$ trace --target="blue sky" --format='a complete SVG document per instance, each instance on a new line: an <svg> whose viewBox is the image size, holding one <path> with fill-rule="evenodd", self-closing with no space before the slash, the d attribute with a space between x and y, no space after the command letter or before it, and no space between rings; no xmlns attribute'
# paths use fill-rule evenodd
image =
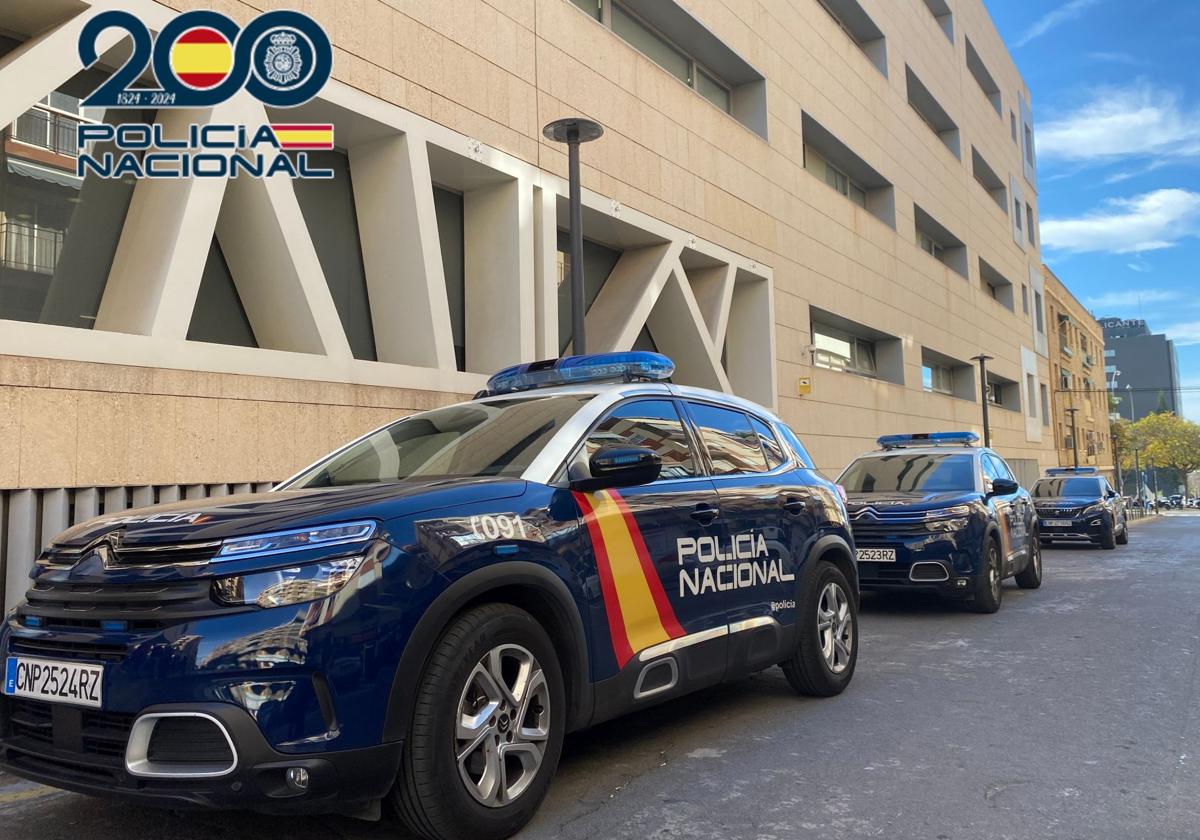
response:
<svg viewBox="0 0 1200 840"><path fill-rule="evenodd" d="M1144 317L1154 332L1166 332L1178 345L1182 385L1199 389L1184 395L1184 410L1191 420L1200 420L1200 75L1195 56L1200 53L1200 3L1196 0L984 0L1031 90L1037 138L1043 260L1097 316Z"/></svg>

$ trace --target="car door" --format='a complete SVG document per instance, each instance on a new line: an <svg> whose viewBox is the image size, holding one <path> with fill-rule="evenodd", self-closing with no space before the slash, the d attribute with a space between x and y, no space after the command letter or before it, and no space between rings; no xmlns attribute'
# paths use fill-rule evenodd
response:
<svg viewBox="0 0 1200 840"><path fill-rule="evenodd" d="M615 669L622 670L640 653L643 659L669 642L725 626L725 613L719 599L689 596L680 572L694 564L696 555L711 551L720 530L718 498L675 401L670 398L633 398L612 408L591 430L570 464L571 477L580 477L591 455L604 446L640 446L656 451L663 461L659 480L649 484L575 494L595 559L601 598L594 602L592 621L595 638L611 638ZM688 667L682 667L679 681L694 685L721 679L725 652L723 637L712 651L697 655ZM623 691L613 702L621 702L629 696Z"/></svg>
<svg viewBox="0 0 1200 840"><path fill-rule="evenodd" d="M999 515L1005 564L1004 575L1014 574L1028 552L1030 506L1023 490L1018 489L1016 493L1004 495L994 495L992 499ZM1014 475L1002 458L990 452L985 452L982 457L985 477L991 481L998 479L1016 480Z"/></svg>
<svg viewBox="0 0 1200 840"><path fill-rule="evenodd" d="M717 555L713 559L702 558L699 570L705 584L712 579L731 626L729 676L752 670L776 654L794 627L796 579L813 526L813 511L817 503L810 488L802 483L768 424L742 410L700 401L687 401L688 413L706 454L721 509L721 539Z"/></svg>

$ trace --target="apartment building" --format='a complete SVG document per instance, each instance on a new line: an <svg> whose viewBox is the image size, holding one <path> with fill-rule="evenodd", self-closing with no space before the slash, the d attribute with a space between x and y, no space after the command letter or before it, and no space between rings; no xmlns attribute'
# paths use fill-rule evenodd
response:
<svg viewBox="0 0 1200 840"><path fill-rule="evenodd" d="M0 199L0 488L10 591L39 542L70 521L147 502L265 488L341 442L400 415L469 396L503 364L556 355L570 346L565 150L540 133L552 119L580 113L604 124L604 138L583 148L588 350L654 347L676 358L679 381L738 393L776 408L804 436L821 468L833 474L885 432L981 428L981 398L989 401L994 444L1027 478L1057 459L1043 395L1051 381L1041 260L1031 95L980 0L342 0L304 3L335 42L334 78L315 101L287 113L289 121L334 123L337 147L320 161L339 175L330 181L142 181L73 178L71 122L99 117L78 111L78 102L108 71L77 72L78 31L102 4L91 0L8 0L0 11L0 125L6 125ZM208 3L131 0L123 4L156 31L177 11ZM169 112L164 122L205 121L264 113L233 101L210 113ZM230 0L219 7L244 22L259 5ZM108 122L156 115L110 111ZM991 356L984 384L972 359Z"/></svg>
<svg viewBox="0 0 1200 840"><path fill-rule="evenodd" d="M1050 357L1053 379L1047 423L1052 426L1059 466L1081 465L1097 467L1115 481L1113 448L1110 426L1109 389L1105 371L1105 340L1102 326L1049 268L1043 266L1047 312L1050 325Z"/></svg>
<svg viewBox="0 0 1200 840"><path fill-rule="evenodd" d="M1109 386L1115 401L1116 412L1124 419L1137 420L1157 412L1182 413L1182 400L1177 353L1174 342L1164 334L1153 334L1145 320L1106 317L1099 320L1105 339L1105 368Z"/></svg>

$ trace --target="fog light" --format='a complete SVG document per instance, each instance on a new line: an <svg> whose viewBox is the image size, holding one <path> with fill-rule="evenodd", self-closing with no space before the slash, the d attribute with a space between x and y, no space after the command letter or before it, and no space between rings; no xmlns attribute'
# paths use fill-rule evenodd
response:
<svg viewBox="0 0 1200 840"><path fill-rule="evenodd" d="M309 773L307 769L302 767L292 767L287 769L286 774L286 780L289 786L300 791L307 790L309 786Z"/></svg>
<svg viewBox="0 0 1200 840"><path fill-rule="evenodd" d="M964 578L960 578L955 581L956 588L965 588L967 585L967 580Z"/></svg>

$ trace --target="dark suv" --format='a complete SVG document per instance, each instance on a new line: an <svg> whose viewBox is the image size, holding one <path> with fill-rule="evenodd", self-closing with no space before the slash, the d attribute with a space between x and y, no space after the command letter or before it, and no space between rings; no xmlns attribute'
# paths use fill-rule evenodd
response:
<svg viewBox="0 0 1200 840"><path fill-rule="evenodd" d="M1082 468L1048 469L1046 476L1038 480L1032 490L1038 515L1042 545L1048 545L1054 540L1087 541L1109 550L1128 543L1128 525L1124 500L1095 468Z"/></svg>

